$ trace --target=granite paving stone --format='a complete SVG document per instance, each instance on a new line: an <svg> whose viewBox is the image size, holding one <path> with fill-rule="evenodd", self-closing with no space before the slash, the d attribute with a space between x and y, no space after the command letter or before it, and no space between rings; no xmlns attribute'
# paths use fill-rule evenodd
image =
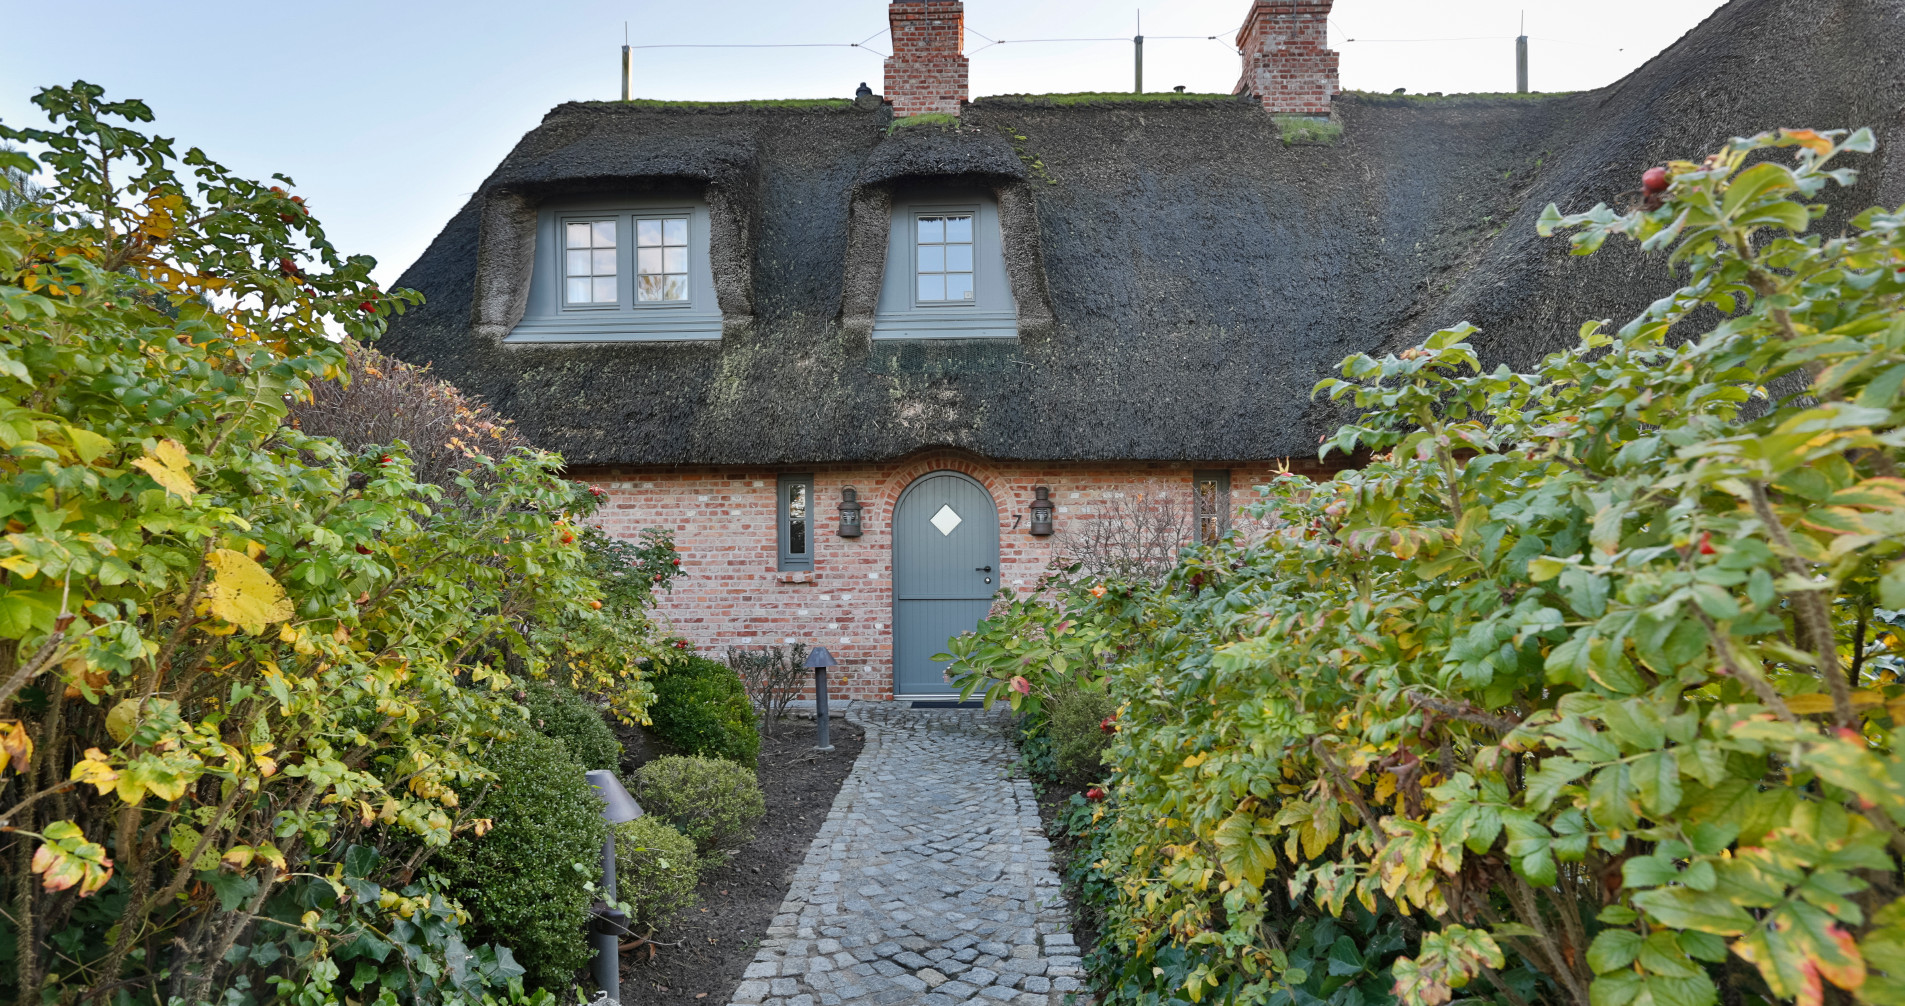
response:
<svg viewBox="0 0 1905 1006"><path fill-rule="evenodd" d="M1013 772L1017 757L1003 710L919 709L898 703L853 703L847 717L866 731L865 745L811 847L743 980L729 999L731 1006L1066 1006L1088 1006L1066 906L1030 782Z"/></svg>

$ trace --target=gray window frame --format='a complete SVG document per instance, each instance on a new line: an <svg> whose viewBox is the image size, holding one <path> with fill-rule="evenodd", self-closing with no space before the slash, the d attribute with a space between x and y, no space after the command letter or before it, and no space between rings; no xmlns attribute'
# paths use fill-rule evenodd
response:
<svg viewBox="0 0 1905 1006"><path fill-rule="evenodd" d="M949 195L933 198L896 198L892 204L887 253L872 335L873 340L1018 338L1018 312L1003 254L1003 239L996 199L980 194ZM919 301L917 276L917 221L922 217L964 214L973 216L974 297L972 301Z"/></svg>
<svg viewBox="0 0 1905 1006"><path fill-rule="evenodd" d="M1229 470L1195 470L1192 474L1192 491L1194 511L1194 529L1195 543L1201 545L1220 540L1231 528L1231 474ZM1216 512L1207 514L1201 487L1206 482L1215 482ZM1206 516L1214 519L1216 534L1212 537L1207 537L1204 532Z"/></svg>
<svg viewBox="0 0 1905 1006"><path fill-rule="evenodd" d="M816 499L813 474L804 473L785 473L777 477L776 522L778 570L785 572L813 571L817 540ZM790 551L790 541L789 488L796 485L806 487L806 552L799 556Z"/></svg>
<svg viewBox="0 0 1905 1006"><path fill-rule="evenodd" d="M722 315L716 299L709 244L713 227L707 202L695 199L642 200L600 198L552 202L538 209L535 256L524 316L504 341L511 343L685 341L713 341L721 338ZM636 220L683 216L689 217L688 274L689 299L683 301L641 301L636 298ZM613 304L572 304L566 303L563 231L564 223L607 220L617 221L617 302Z"/></svg>

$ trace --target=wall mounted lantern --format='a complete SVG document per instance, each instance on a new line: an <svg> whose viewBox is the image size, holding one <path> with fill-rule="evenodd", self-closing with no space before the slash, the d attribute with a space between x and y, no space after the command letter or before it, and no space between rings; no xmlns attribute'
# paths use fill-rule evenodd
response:
<svg viewBox="0 0 1905 1006"><path fill-rule="evenodd" d="M861 517L863 505L857 501L857 490L851 486L847 486L842 489L842 500L838 506L840 521L838 536L845 538L855 538L862 535Z"/></svg>
<svg viewBox="0 0 1905 1006"><path fill-rule="evenodd" d="M1034 489L1035 497L1030 506L1030 517L1029 530L1032 535L1047 536L1054 533L1052 517L1053 513L1053 504L1049 497L1049 487L1039 486Z"/></svg>

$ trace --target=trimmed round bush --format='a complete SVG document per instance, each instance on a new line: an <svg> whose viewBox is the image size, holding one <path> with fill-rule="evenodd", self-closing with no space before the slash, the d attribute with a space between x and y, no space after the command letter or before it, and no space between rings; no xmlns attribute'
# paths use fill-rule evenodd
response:
<svg viewBox="0 0 1905 1006"><path fill-rule="evenodd" d="M523 686L527 696L524 702L530 713L530 721L540 733L563 742L569 753L583 768L619 771L622 747L595 705L572 689L559 683L542 681L530 681Z"/></svg>
<svg viewBox="0 0 1905 1006"><path fill-rule="evenodd" d="M765 815L765 800L753 770L730 761L700 756L666 756L641 767L634 778L636 796L646 812L664 819L693 841L699 853L709 858L736 848L753 839L753 830Z"/></svg>
<svg viewBox="0 0 1905 1006"><path fill-rule="evenodd" d="M601 849L607 834L601 802L583 776L583 770L560 741L526 729L510 740L498 741L482 761L497 777L475 812L494 821L484 837L465 832L433 856L429 866L446 879L471 916L476 936L464 936L471 945L491 942L512 947L532 984L555 991L567 991L577 969L587 964L591 954L584 935L590 901L584 882L598 879Z"/></svg>
<svg viewBox="0 0 1905 1006"><path fill-rule="evenodd" d="M631 922L638 930L643 927L659 929L676 912L693 904L699 876L699 865L694 842L658 816L651 813L616 826L617 898L628 903L633 912Z"/></svg>
<svg viewBox="0 0 1905 1006"><path fill-rule="evenodd" d="M652 734L667 746L683 754L724 758L751 768L756 763L760 742L755 711L738 676L727 665L696 656L679 656L653 667L655 699L649 710Z"/></svg>
<svg viewBox="0 0 1905 1006"><path fill-rule="evenodd" d="M1061 692L1050 714L1048 727L1056 773L1062 782L1076 786L1085 786L1101 780L1104 773L1102 757L1112 737L1101 728L1102 721L1116 711L1116 702L1104 691L1083 688Z"/></svg>

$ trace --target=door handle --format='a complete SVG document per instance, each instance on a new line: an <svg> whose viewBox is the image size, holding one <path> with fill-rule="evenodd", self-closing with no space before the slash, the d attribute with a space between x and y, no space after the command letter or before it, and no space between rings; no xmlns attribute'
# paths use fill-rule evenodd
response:
<svg viewBox="0 0 1905 1006"><path fill-rule="evenodd" d="M985 572L988 573L992 572L992 566L987 565L980 567L975 567L975 571Z"/></svg>

